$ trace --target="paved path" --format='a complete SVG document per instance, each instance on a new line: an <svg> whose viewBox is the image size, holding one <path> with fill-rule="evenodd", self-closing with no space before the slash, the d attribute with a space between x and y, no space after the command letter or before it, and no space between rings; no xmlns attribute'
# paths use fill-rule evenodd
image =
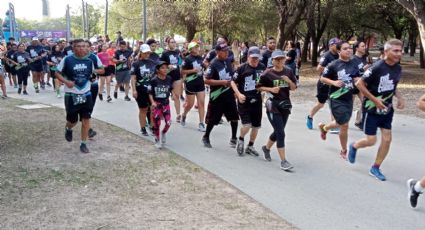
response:
<svg viewBox="0 0 425 230"><path fill-rule="evenodd" d="M393 141L390 153L382 168L389 181L381 182L369 176L368 171L374 159L377 148L375 147L359 151L356 165L351 165L339 158L338 137L330 134L326 143L320 139L318 130L307 130L305 126L305 115L313 103L296 101L287 128L287 158L296 168L291 174L280 170L278 157L275 148L272 152L272 162L266 162L260 157L256 158L251 156L238 157L235 150L229 147L230 125L226 123L215 128L211 137L212 149L205 149L201 143L201 134L197 129L197 114L194 110L189 114L186 128L177 123L172 124L167 140L167 147L171 150L220 177L255 199L301 229L425 229L425 198L421 198L418 210L412 210L407 203L406 180L412 177L419 177L425 174L425 143L424 138L425 120L399 115L395 115ZM119 99L112 102L98 101L95 108L94 118L110 123L134 133L139 134L136 101L125 102L121 93ZM33 89L29 87L30 96L17 95L14 89L8 89L11 97L63 107L63 99L56 98L50 89L35 95ZM264 115L263 124L256 146L258 150L271 132L271 126ZM349 142L362 137L362 132L350 127L349 134ZM315 119L316 125L319 120L327 121L329 112L323 109ZM102 130L97 130L99 134L96 138L102 138ZM120 144L118 136L115 144Z"/></svg>

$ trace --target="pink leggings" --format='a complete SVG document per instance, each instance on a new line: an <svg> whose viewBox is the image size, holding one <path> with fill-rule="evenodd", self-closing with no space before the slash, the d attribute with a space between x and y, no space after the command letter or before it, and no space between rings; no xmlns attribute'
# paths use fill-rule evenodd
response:
<svg viewBox="0 0 425 230"><path fill-rule="evenodd" d="M164 105L157 102L157 106L153 109L152 114L153 112L154 125L153 129L155 136L155 137L158 141L160 137L159 128L160 130L161 121L161 117L163 117L165 122L165 126L163 130L162 129L162 133L166 133L168 130L171 124L171 119L170 108L170 104Z"/></svg>

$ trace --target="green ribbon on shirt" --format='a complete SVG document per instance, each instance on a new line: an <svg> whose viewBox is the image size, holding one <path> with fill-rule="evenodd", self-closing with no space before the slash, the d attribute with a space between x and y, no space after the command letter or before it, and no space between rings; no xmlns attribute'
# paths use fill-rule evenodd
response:
<svg viewBox="0 0 425 230"><path fill-rule="evenodd" d="M216 90L211 92L210 95L210 97L212 101L218 98L219 96L231 88L229 87L220 87L220 88Z"/></svg>

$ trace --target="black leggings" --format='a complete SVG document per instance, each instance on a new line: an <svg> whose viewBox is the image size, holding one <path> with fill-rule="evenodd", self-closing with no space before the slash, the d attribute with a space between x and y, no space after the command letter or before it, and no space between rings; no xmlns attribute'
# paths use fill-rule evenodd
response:
<svg viewBox="0 0 425 230"><path fill-rule="evenodd" d="M285 131L284 131L287 121L288 121L289 113L281 114L283 113L275 113L267 112L267 116L274 130L272 134L270 135L269 139L274 142L277 142L277 148L284 148L285 146Z"/></svg>
<svg viewBox="0 0 425 230"><path fill-rule="evenodd" d="M27 72L18 72L17 74L18 80L18 84L20 88L22 84L25 86L29 85L28 84L28 79L29 73Z"/></svg>

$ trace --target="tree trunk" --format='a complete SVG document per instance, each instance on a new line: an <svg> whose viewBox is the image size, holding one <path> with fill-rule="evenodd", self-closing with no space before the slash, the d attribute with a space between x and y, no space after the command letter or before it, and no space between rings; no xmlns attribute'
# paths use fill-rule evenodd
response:
<svg viewBox="0 0 425 230"><path fill-rule="evenodd" d="M310 34L308 33L307 32L304 38L304 43L302 48L302 52L301 61L303 62L307 62L307 54L310 41Z"/></svg>
<svg viewBox="0 0 425 230"><path fill-rule="evenodd" d="M188 42L192 41L195 36L195 35L197 31L196 32L196 27L187 25L186 27L187 31L186 32L186 36L187 42Z"/></svg>
<svg viewBox="0 0 425 230"><path fill-rule="evenodd" d="M317 62L318 54L318 49L319 41L321 40L314 40L313 38L312 51L312 60L311 58L312 67L314 67L318 65L318 60Z"/></svg>
<svg viewBox="0 0 425 230"><path fill-rule="evenodd" d="M306 8L308 0L275 0L276 5L280 18L278 26L277 49L282 49L284 45L285 41L293 38L295 34L295 30L301 20L301 16L305 13Z"/></svg>
<svg viewBox="0 0 425 230"><path fill-rule="evenodd" d="M423 44L421 41L420 50L420 68L424 68L425 70L425 64L424 49Z"/></svg>

